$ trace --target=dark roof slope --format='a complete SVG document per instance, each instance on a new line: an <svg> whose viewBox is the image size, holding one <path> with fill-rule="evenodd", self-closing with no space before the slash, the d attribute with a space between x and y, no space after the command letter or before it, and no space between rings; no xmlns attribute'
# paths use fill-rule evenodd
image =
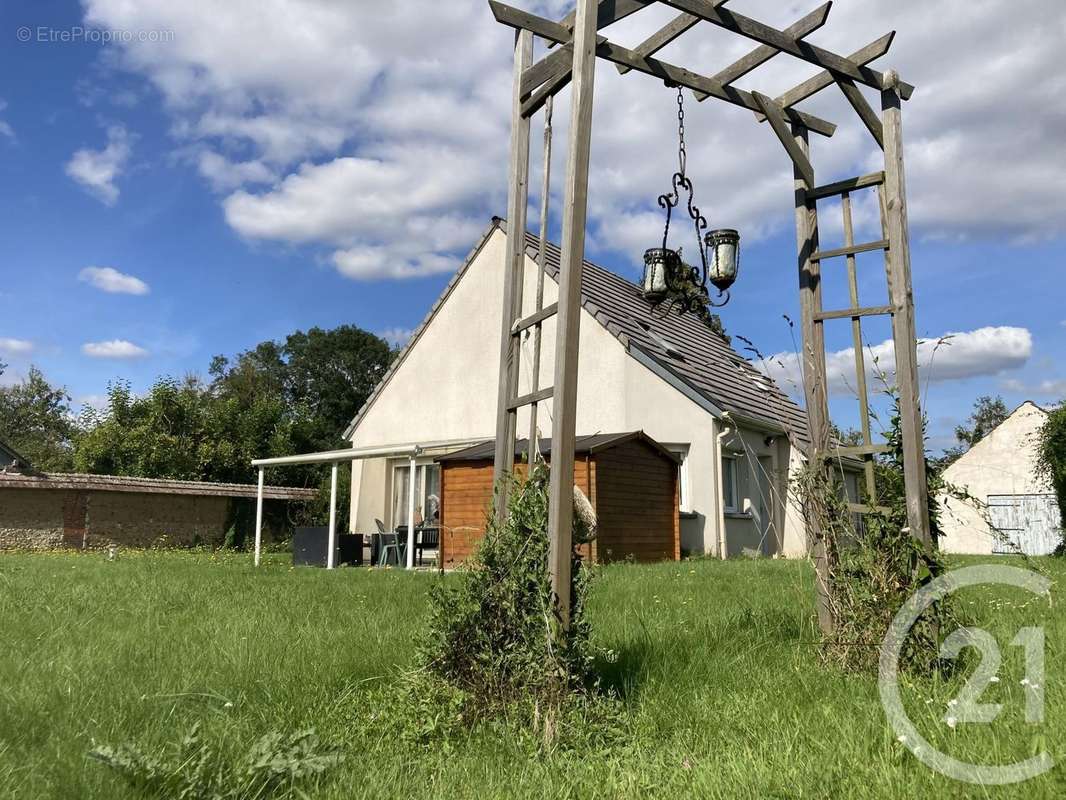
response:
<svg viewBox="0 0 1066 800"><path fill-rule="evenodd" d="M693 315L667 311L664 305L656 307L644 298L639 286L600 266L584 261L582 276L582 301L584 308L632 352L637 350L720 410L787 431L805 443L810 439L806 413L777 387L775 383L734 350L725 340ZM545 265L548 274L557 280L561 250L553 243L547 243ZM527 255L536 262L538 255L538 238L527 231Z"/></svg>
<svg viewBox="0 0 1066 800"><path fill-rule="evenodd" d="M780 390L772 380L757 370L721 337L691 315L665 312L646 301L637 285L604 268L585 260L582 275L582 306L623 344L633 356L650 363L716 409L787 432L805 446L810 440L806 413ZM506 231L506 222L494 216L492 222L350 424L344 433L345 439L352 434L360 418L376 400L496 228ZM558 246L550 242L546 246L545 270L554 280L558 277L560 254ZM538 256L538 238L527 231L527 255L536 262Z"/></svg>
<svg viewBox="0 0 1066 800"><path fill-rule="evenodd" d="M30 469L33 467L28 460L0 439L0 453L6 456L6 460L22 469Z"/></svg>
<svg viewBox="0 0 1066 800"><path fill-rule="evenodd" d="M580 436L576 437L575 454L596 453L635 439L643 441L659 452L666 458L675 462L679 460L677 456L669 451L642 431L625 433L599 434ZM495 453L494 440L489 440L464 449L438 457L437 462L455 462L493 460ZM551 438L540 438L538 442L539 451L544 458L550 455L552 444ZM516 440L515 449L516 458L528 453L528 439Z"/></svg>

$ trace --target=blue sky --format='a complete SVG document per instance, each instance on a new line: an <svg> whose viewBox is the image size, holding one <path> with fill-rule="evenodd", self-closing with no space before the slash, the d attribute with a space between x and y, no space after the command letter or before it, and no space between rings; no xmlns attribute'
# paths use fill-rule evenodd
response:
<svg viewBox="0 0 1066 800"><path fill-rule="evenodd" d="M429 5L417 18L367 4L308 0L202 7L195 3L48 0L0 6L0 259L0 359L11 364L4 381L16 379L34 362L81 403L103 395L109 380L122 377L143 391L156 376L204 372L213 354L231 354L300 328L348 323L395 336L416 326L493 214L504 214L510 34L496 25L481 2ZM1061 144L1063 87L1054 30L1066 31L1066 16L1058 3L1023 0L1004 27L993 3L936 40L915 9L889 60L920 88L905 110L911 192L913 269L919 333L932 338L958 331L924 375L933 444L943 446L978 394L1000 392L1011 406L1029 398L1046 403L1066 398L1066 315L1062 250L1066 205ZM794 341L782 315L798 316L788 163L768 129L737 110L689 99L690 162L699 197L714 227L739 227L744 237L742 273L723 318L727 327L785 361ZM673 171L673 96L643 76L620 77L604 62L598 74L588 256L632 278L661 221L653 202ZM846 50L893 27L888 4L854 0L816 41ZM843 125L831 144L815 142L816 165L826 180L866 170L870 157L860 130ZM1002 54L985 82L995 100L958 90L974 52ZM710 33L683 55L722 66L751 45L717 39ZM804 7L737 0L736 8L784 26ZM876 303L885 295L879 262L860 259L863 302ZM746 80L783 89L807 75L775 62ZM133 42L85 41L76 26L131 33ZM854 405L845 388L832 401L840 422L855 424ZM656 19L618 25L619 41L637 41ZM811 108L843 124L849 111L827 98ZM847 322L829 330L831 351L850 346ZM566 4L519 3L528 9L560 16ZM843 263L826 302L843 302ZM566 93L557 104L557 135L565 135ZM889 333L872 326L867 341L876 347ZM838 236L826 211L823 244ZM18 41L20 26L30 28L30 42ZM935 59L927 54L933 44L948 55ZM1021 38L1031 50L1017 57Z"/></svg>

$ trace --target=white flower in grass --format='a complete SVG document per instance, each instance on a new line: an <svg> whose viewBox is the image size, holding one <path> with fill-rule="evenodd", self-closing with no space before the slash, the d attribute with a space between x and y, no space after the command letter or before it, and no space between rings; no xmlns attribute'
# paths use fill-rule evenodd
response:
<svg viewBox="0 0 1066 800"><path fill-rule="evenodd" d="M897 737L897 741L901 743L906 743L907 739L906 735L901 735Z"/></svg>
<svg viewBox="0 0 1066 800"><path fill-rule="evenodd" d="M957 700L957 699L952 698L954 699L949 700L948 704L948 708L956 706L958 701Z"/></svg>
<svg viewBox="0 0 1066 800"><path fill-rule="evenodd" d="M948 727L954 730L957 724L957 718L950 716L945 718L945 721Z"/></svg>
<svg viewBox="0 0 1066 800"><path fill-rule="evenodd" d="M233 708L234 704L230 701L226 701L228 702L225 702L223 707L227 709L232 708Z"/></svg>
<svg viewBox="0 0 1066 800"><path fill-rule="evenodd" d="M1000 678L994 675L989 678L990 683L996 683L1000 682Z"/></svg>
<svg viewBox="0 0 1066 800"><path fill-rule="evenodd" d="M1020 685L1025 686L1029 686L1030 682L1028 678L1024 678L1020 681Z"/></svg>

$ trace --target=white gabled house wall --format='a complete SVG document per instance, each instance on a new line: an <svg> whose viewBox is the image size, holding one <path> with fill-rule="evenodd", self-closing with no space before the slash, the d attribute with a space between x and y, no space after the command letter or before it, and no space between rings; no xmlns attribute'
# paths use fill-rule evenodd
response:
<svg viewBox="0 0 1066 800"><path fill-rule="evenodd" d="M427 457L494 438L506 236L498 226L493 226L353 425L349 438L355 448L418 444L427 447ZM682 547L691 551L717 554L721 510L718 502L716 436L726 426L734 431L723 440L723 448L757 460L775 477L761 495L753 480L741 481L738 493L756 506L761 496L770 495L771 531L764 552L802 555L806 552L804 524L785 500L789 471L798 461L785 436L720 420L627 353L623 343L583 308L581 320L577 434L581 435L641 430L667 447L686 452L687 513L682 520ZM375 519L390 527L398 521L391 520L392 465L384 459L353 461L351 531L375 531ZM726 515L727 551L732 556L745 547L758 548L761 537L751 516L739 513ZM544 323L540 388L552 385L554 370L554 320ZM538 266L526 257L523 316L534 311ZM532 338L523 339L521 392L530 391ZM541 404L538 421L541 436L551 436L551 400ZM556 302L558 286L551 277L544 278L544 305ZM521 409L518 424L520 438L529 435L529 411ZM751 469L740 471L751 479Z"/></svg>
<svg viewBox="0 0 1066 800"><path fill-rule="evenodd" d="M1053 490L1048 481L1037 472L1036 465L1039 430L1047 417L1047 412L1029 400L1010 413L1009 417L948 467L943 476L948 483L966 490L978 503L962 500L943 492L937 499L940 509L940 522L943 533L939 542L942 551L956 553L989 554L993 552L996 536L988 521L986 505L990 496L1051 495Z"/></svg>

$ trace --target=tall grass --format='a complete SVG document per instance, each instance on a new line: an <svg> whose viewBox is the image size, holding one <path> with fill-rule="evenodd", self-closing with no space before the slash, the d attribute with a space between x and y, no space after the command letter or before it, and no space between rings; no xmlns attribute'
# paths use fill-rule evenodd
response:
<svg viewBox="0 0 1066 800"><path fill-rule="evenodd" d="M606 568L593 591L589 610L602 678L623 696L626 714L624 734L605 743L547 753L492 727L425 750L380 734L367 689L399 678L414 658L434 575L364 570L291 570L278 554L256 573L245 557L182 553L123 553L115 563L93 554L0 555L0 798L137 798L113 772L86 757L93 745L133 742L148 751L164 751L199 721L202 736L237 760L262 735L315 728L321 740L344 751L345 762L302 789L314 799L364 797L779 797L783 798L1058 797L1066 793L1063 767L1023 785L983 790L938 776L916 761L886 725L874 679L840 674L819 664L812 614L813 576L806 563L781 561L697 562ZM908 708L928 739L961 758L1004 763L1043 746L1058 761L1066 759L1062 614L1006 590L973 589L959 601L1001 641L1005 661L985 700L1005 703L1004 717L993 726L947 726L940 720L960 681L926 681L907 690ZM1045 624L1047 644L1047 722L1040 729L1022 719L1022 655L1006 645L1020 625ZM1038 565L1059 580L1066 566L1042 559Z"/></svg>

